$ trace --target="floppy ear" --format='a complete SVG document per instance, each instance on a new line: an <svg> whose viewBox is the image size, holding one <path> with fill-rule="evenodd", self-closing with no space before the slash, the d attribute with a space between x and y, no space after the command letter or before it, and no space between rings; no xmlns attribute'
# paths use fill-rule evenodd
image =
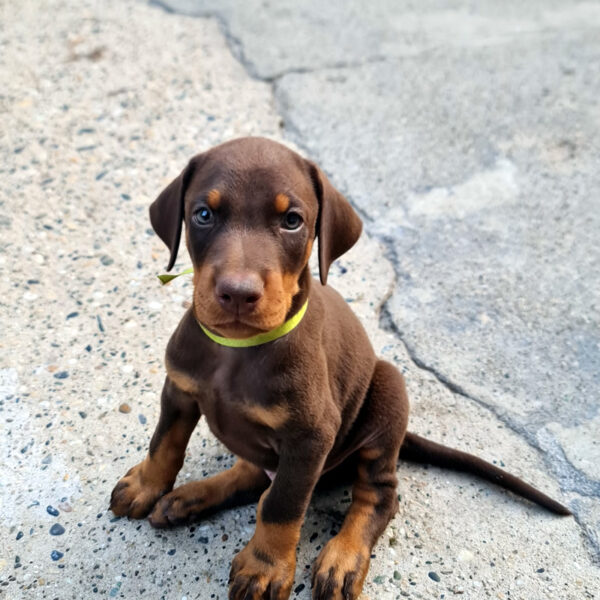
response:
<svg viewBox="0 0 600 600"><path fill-rule="evenodd" d="M184 198L187 187L194 169L194 159L192 159L178 177L171 182L151 205L149 211L151 224L154 230L171 252L170 259L166 270L170 271L176 260L181 234L184 216Z"/></svg>
<svg viewBox="0 0 600 600"><path fill-rule="evenodd" d="M328 273L331 263L351 248L359 238L362 230L362 221L350 204L332 185L321 169L314 164L309 162L313 183L319 203L319 213L317 224L319 271L321 283L326 286Z"/></svg>

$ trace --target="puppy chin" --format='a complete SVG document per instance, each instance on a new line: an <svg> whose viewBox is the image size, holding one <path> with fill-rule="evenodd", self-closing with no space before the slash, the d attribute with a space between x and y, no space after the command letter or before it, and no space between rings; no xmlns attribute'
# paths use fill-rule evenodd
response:
<svg viewBox="0 0 600 600"><path fill-rule="evenodd" d="M196 308L194 312L196 319L204 326L214 333L220 336L235 339L245 339L271 330L277 327L283 322L284 318L280 320L267 319L261 318L261 314L251 315L245 315L241 317L226 313L220 314L211 313Z"/></svg>
<svg viewBox="0 0 600 600"><path fill-rule="evenodd" d="M237 315L225 311L215 302L203 302L204 296L195 292L193 311L196 320L211 331L220 336L235 339L244 339L273 330L284 323L288 311L287 304L291 305L291 299L286 303L286 308L282 307L283 302L280 301L279 310L270 310L265 312L260 305L253 311L247 314Z"/></svg>
<svg viewBox="0 0 600 600"><path fill-rule="evenodd" d="M235 321L234 322L212 326L208 324L209 329L220 336L235 339L243 339L251 337L269 330L269 329L258 328L243 322Z"/></svg>

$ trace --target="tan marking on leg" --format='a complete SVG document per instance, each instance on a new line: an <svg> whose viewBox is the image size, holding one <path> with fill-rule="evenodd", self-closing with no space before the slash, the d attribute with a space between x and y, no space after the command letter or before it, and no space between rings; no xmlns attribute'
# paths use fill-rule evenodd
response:
<svg viewBox="0 0 600 600"><path fill-rule="evenodd" d="M238 459L236 463L231 468L216 475L200 481L196 481L180 486L159 500L150 517L151 524L155 527L164 527L189 521L204 511L222 504L233 497L239 492L261 491L268 486L268 479L264 470L242 459Z"/></svg>
<svg viewBox="0 0 600 600"><path fill-rule="evenodd" d="M352 491L352 497L351 512L354 508L358 511L362 512L365 507L369 509L375 506L379 500L377 492L371 487L358 484L355 484Z"/></svg>
<svg viewBox="0 0 600 600"><path fill-rule="evenodd" d="M144 476L146 480L164 483L168 482L171 487L184 461L185 452L191 432L188 424L177 421L163 436L156 450L144 460L145 465L144 470Z"/></svg>
<svg viewBox="0 0 600 600"><path fill-rule="evenodd" d="M221 201L221 195L218 189L211 189L208 193L206 201L208 205L212 210L216 210L219 206Z"/></svg>
<svg viewBox="0 0 600 600"><path fill-rule="evenodd" d="M182 490L189 487L189 491L185 495L190 499L194 499L193 486L202 488L202 492L206 499L204 503L206 508L219 505L224 502L238 491L242 491L250 489L259 482L264 479L264 470L242 459L238 459L234 465L229 469L202 481L194 482L185 485L177 490Z"/></svg>
<svg viewBox="0 0 600 600"><path fill-rule="evenodd" d="M369 448L361 448L359 453L360 458L368 461L372 461L377 459L383 454L383 450L379 448L375 447Z"/></svg>
<svg viewBox="0 0 600 600"><path fill-rule="evenodd" d="M267 554L278 558L291 559L295 559L295 552L299 540L302 523L302 519L286 523L265 523L262 519L262 505L267 492L264 493L258 505L256 518L257 523L255 532L251 542L255 548L259 549Z"/></svg>
<svg viewBox="0 0 600 600"><path fill-rule="evenodd" d="M256 599L265 597L270 585L270 597L274 600L284 600L289 597L293 582L296 563L296 548L299 540L302 519L288 523L265 523L262 519L262 506L268 490L262 496L257 508L257 521L255 533L249 543L233 560L230 576L229 597L233 600L240 600L251 597Z"/></svg>
<svg viewBox="0 0 600 600"><path fill-rule="evenodd" d="M287 195L281 193L276 195L274 204L275 206L275 210L279 213L284 213L289 207L290 201Z"/></svg>
<svg viewBox="0 0 600 600"><path fill-rule="evenodd" d="M374 506L371 502L378 497L376 493L366 489L360 491L355 488L353 492L353 501L339 533L330 540L318 556L313 573L313 590L321 597L321 589L333 584L340 594L343 587L349 587L344 593L353 593L347 597L358 598L362 589L369 567L371 550L367 534L374 516ZM352 577L347 583L346 579L348 576Z"/></svg>
<svg viewBox="0 0 600 600"><path fill-rule="evenodd" d="M369 556L369 548L367 543L363 539L363 534L372 516L373 510L365 510L362 512L357 511L352 515L351 519L346 521L339 534L330 541L335 540L329 556L330 561L335 564L343 570L351 570L355 565L357 557L365 559Z"/></svg>
<svg viewBox="0 0 600 600"><path fill-rule="evenodd" d="M353 488L352 495L352 503L339 533L336 537L341 547L352 556L368 554L369 549L364 535L367 530L374 513L374 508L378 501L378 493L371 487L360 483L356 483Z"/></svg>
<svg viewBox="0 0 600 600"><path fill-rule="evenodd" d="M257 405L253 405L249 406L244 406L243 411L250 420L273 429L278 429L287 422L289 415L287 409L282 406L265 407Z"/></svg>
<svg viewBox="0 0 600 600"><path fill-rule="evenodd" d="M156 450L128 472L125 477L121 479L113 491L111 498L111 509L117 516L126 515L132 518L141 518L147 515L160 497L172 488L177 475L183 463L186 446L191 432L189 426L184 423L175 423L163 436Z"/></svg>
<svg viewBox="0 0 600 600"><path fill-rule="evenodd" d="M339 533L329 541L317 559L313 575L313 585L316 597L326 597L324 590L335 589L345 597L358 598L369 568L371 549L382 529L387 523L387 517L378 514L377 508L382 502L381 492L376 488L369 470L375 461L384 460L385 449L376 447L360 449L357 477L352 490L352 502Z"/></svg>
<svg viewBox="0 0 600 600"><path fill-rule="evenodd" d="M257 522L255 532L248 546L252 548L258 552L275 559L282 559L286 561L295 561L295 552L300 537L300 533L303 519L292 521L285 523L265 523L262 518L262 507L269 490L266 490L262 495L257 506L256 519Z"/></svg>

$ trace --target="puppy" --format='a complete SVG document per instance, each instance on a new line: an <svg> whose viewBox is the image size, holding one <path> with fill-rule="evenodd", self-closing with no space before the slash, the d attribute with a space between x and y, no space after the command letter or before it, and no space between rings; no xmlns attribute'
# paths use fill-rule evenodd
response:
<svg viewBox="0 0 600 600"><path fill-rule="evenodd" d="M355 466L352 501L341 529L320 552L313 570L313 599L353 599L360 595L374 544L398 509L396 468L399 456L478 474L534 501L559 514L571 514L563 506L514 477L473 456L441 446L407 432L409 406L403 378L393 365L377 359L362 325L338 293L325 284L331 263L354 245L363 227L355 211L317 166L278 143L260 138L245 138L228 142L192 158L186 168L159 196L149 209L152 227L171 251L168 270L174 265L185 220L185 240L194 266L192 303L169 342L166 353L166 378L162 393L160 418L146 458L127 473L112 492L111 507L113 513L139 519L148 515L152 526L163 527L186 523L220 507L259 499L255 533L245 548L234 558L230 575L229 600L287 599L292 587L301 526L313 489L323 474L351 460ZM202 414L218 439L239 458L232 468L215 476L173 488L190 436ZM317 238L320 282L312 280L307 262Z"/></svg>

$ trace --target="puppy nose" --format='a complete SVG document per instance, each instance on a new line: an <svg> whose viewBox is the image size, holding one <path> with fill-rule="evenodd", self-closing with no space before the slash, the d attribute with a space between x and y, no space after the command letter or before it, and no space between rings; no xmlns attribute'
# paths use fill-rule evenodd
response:
<svg viewBox="0 0 600 600"><path fill-rule="evenodd" d="M243 275L229 275L221 277L216 284L215 293L219 303L226 311L239 315L243 315L252 312L263 294L264 284L261 278L255 274L247 274Z"/></svg>

